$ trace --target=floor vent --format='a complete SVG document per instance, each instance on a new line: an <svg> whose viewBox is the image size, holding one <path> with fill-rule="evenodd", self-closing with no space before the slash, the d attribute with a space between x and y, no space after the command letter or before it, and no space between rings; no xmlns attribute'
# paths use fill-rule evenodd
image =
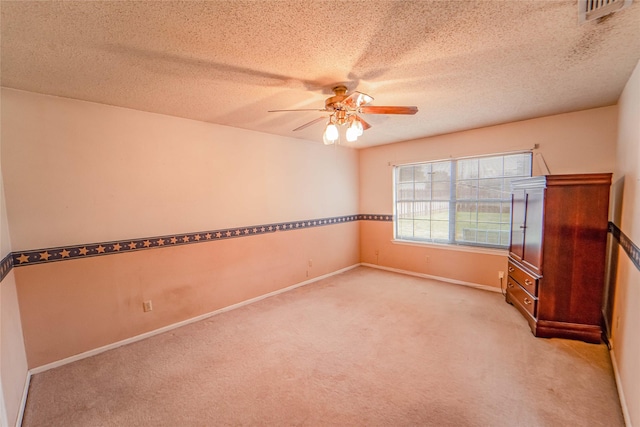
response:
<svg viewBox="0 0 640 427"><path fill-rule="evenodd" d="M631 5L632 0L578 0L579 14L579 19L580 23L594 20L621 10Z"/></svg>

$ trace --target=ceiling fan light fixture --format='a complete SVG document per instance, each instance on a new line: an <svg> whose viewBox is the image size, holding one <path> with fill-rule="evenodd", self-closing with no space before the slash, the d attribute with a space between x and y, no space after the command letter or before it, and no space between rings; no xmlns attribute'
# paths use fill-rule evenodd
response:
<svg viewBox="0 0 640 427"><path fill-rule="evenodd" d="M361 122L357 117L353 117L353 119L351 122L349 129L354 129L354 131L357 137L362 136L364 131L364 130L363 126Z"/></svg>
<svg viewBox="0 0 640 427"><path fill-rule="evenodd" d="M331 145L335 144L335 140L331 140L327 139L326 134L327 133L323 133L323 143L326 145Z"/></svg>
<svg viewBox="0 0 640 427"><path fill-rule="evenodd" d="M334 142L338 139L339 135L339 133L336 125L332 123L329 123L326 128L324 134L324 138L330 141Z"/></svg>
<svg viewBox="0 0 640 427"><path fill-rule="evenodd" d="M346 131L346 140L349 142L354 142L357 140L358 136L357 130L355 126L349 126Z"/></svg>
<svg viewBox="0 0 640 427"><path fill-rule="evenodd" d="M418 112L417 106L367 106L373 99L370 95L355 91L349 95L346 94L347 90L346 86L342 85L338 85L333 88L334 96L330 97L325 100L325 108L321 109L270 110L270 112L305 111L318 111L330 113L329 119L323 133L323 142L328 146L339 142L339 133L338 126L347 126L345 136L348 142L352 142L356 141L358 137L363 135L364 130L371 128L371 125L357 115L360 114L394 114L413 115ZM323 120L323 116L313 120L293 129L294 132L304 129Z"/></svg>

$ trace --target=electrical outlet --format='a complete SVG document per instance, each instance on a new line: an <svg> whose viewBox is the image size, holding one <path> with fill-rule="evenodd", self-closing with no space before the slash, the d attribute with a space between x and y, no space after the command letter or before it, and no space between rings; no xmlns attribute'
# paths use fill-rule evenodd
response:
<svg viewBox="0 0 640 427"><path fill-rule="evenodd" d="M313 262L312 259L309 259L308 262L308 266L311 267L313 266Z"/></svg>
<svg viewBox="0 0 640 427"><path fill-rule="evenodd" d="M379 251L377 248L375 251L375 255L378 256L379 255Z"/></svg>
<svg viewBox="0 0 640 427"><path fill-rule="evenodd" d="M153 307L152 306L152 301L150 300L143 302L143 310L144 312L148 312L152 311Z"/></svg>
<svg viewBox="0 0 640 427"><path fill-rule="evenodd" d="M430 256L426 255L428 256L425 256L425 260L427 264L430 263Z"/></svg>
<svg viewBox="0 0 640 427"><path fill-rule="evenodd" d="M499 279L503 279L504 277L504 271L499 271L498 274Z"/></svg>

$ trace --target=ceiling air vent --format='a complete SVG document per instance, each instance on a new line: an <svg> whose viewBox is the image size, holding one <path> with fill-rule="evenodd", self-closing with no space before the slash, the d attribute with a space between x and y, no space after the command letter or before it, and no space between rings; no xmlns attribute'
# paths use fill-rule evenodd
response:
<svg viewBox="0 0 640 427"><path fill-rule="evenodd" d="M579 21L581 22L591 21L613 13L621 10L631 5L632 0L578 0L579 14Z"/></svg>

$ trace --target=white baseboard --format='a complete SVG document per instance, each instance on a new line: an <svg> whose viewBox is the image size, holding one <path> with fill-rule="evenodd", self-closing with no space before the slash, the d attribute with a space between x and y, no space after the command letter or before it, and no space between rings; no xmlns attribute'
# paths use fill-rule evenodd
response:
<svg viewBox="0 0 640 427"><path fill-rule="evenodd" d="M615 355L614 350L613 342L610 340L610 356L613 368L615 381L622 410L623 415L625 424L628 427L632 427L629 411L626 401L619 372Z"/></svg>
<svg viewBox="0 0 640 427"><path fill-rule="evenodd" d="M15 427L21 427L23 419L26 406L31 376L32 375L30 371L27 371L22 397L18 414L16 421Z"/></svg>
<svg viewBox="0 0 640 427"><path fill-rule="evenodd" d="M404 270L372 264L366 263L361 263L362 266L364 266L384 270L402 274L424 278L432 279L445 282L474 288L488 291L501 293L501 289L495 287L469 282L462 281L454 279L438 276Z"/></svg>
<svg viewBox="0 0 640 427"><path fill-rule="evenodd" d="M221 313L236 309L285 292L313 283L350 270L359 266L361 264L354 264L354 265L323 275L272 292L229 306L182 321L132 337L69 357L44 365L29 370L30 375L36 374L80 360L132 343L184 326L196 322L203 320Z"/></svg>

